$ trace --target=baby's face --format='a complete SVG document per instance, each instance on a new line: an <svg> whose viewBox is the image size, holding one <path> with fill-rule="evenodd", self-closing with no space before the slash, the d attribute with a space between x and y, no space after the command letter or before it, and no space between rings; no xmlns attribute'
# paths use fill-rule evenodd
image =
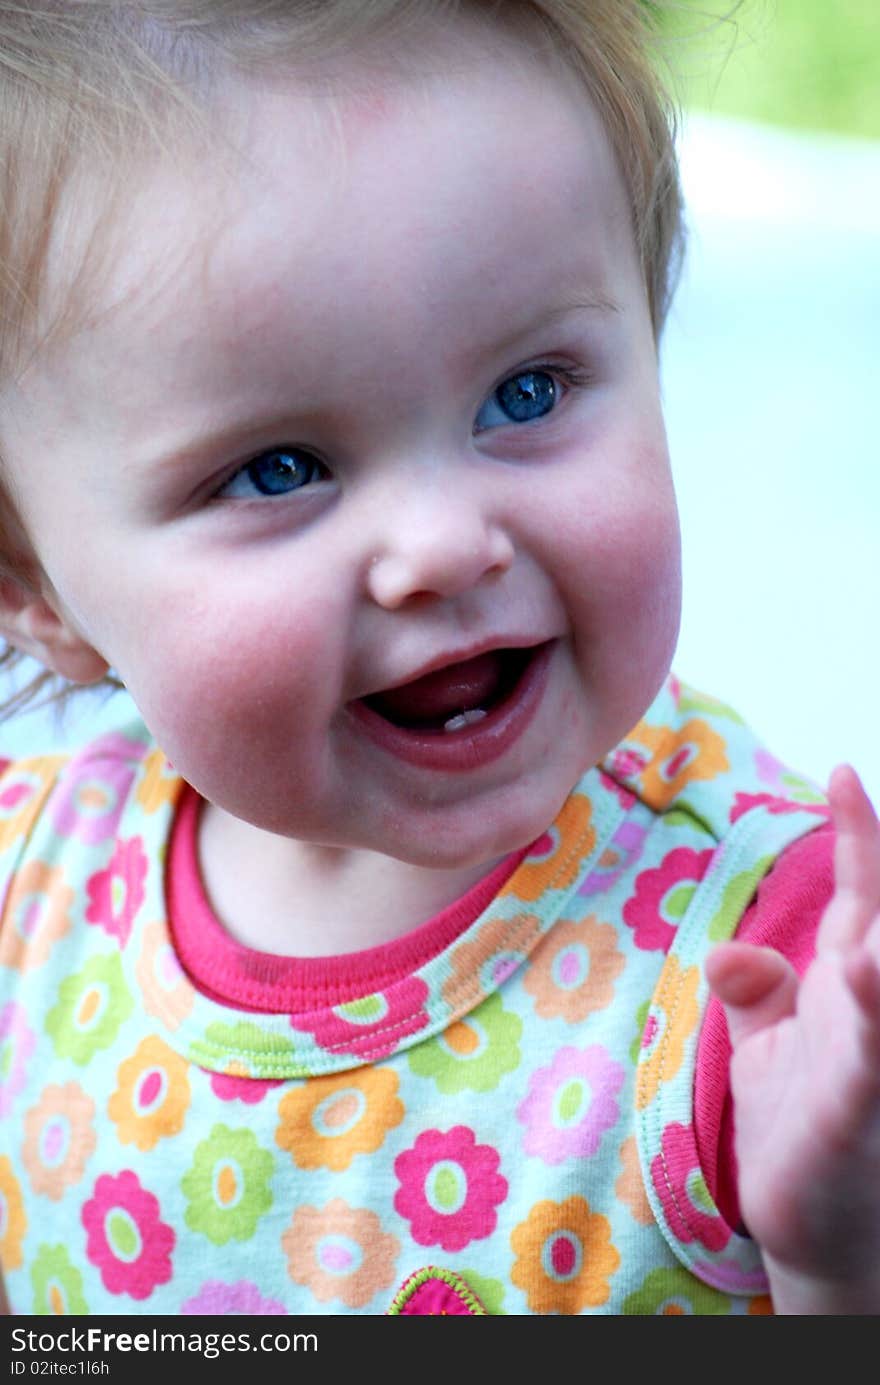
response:
<svg viewBox="0 0 880 1385"><path fill-rule="evenodd" d="M582 769L597 761L638 719L665 675L678 631L679 552L651 326L622 183L599 120L580 85L511 50L510 57L432 53L435 76L330 110L293 80L230 86L229 107L247 162L232 187L227 166L187 159L155 169L135 195L88 324L29 372L10 407L7 452L24 518L67 623L117 670L171 761L207 798L238 819L298 839L374 849L420 864L474 864L535 838L553 817Z"/></svg>

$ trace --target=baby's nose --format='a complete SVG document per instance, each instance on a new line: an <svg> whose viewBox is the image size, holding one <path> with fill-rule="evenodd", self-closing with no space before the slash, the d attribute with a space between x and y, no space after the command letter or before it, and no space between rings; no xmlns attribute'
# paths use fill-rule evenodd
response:
<svg viewBox="0 0 880 1385"><path fill-rule="evenodd" d="M390 610L397 609L413 599L457 597L488 579L499 577L510 568L514 558L514 543L502 523L484 516L477 507L447 504L440 500L428 509L404 511L389 517L389 535L381 550L371 561L367 578L369 594L378 605Z"/></svg>

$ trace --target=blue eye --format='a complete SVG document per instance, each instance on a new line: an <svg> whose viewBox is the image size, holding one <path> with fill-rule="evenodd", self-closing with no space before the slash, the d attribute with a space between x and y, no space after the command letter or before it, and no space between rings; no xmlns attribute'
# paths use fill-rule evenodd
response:
<svg viewBox="0 0 880 1385"><path fill-rule="evenodd" d="M477 430L513 423L525 423L543 417L552 411L558 401L560 391L556 381L547 371L534 369L526 371L511 377L500 385L482 407L474 424ZM486 412L495 409L495 418L485 418Z"/></svg>
<svg viewBox="0 0 880 1385"><path fill-rule="evenodd" d="M309 453L296 449L281 448L267 450L260 454L234 474L223 486L218 493L221 498L251 499L256 494L265 497L275 497L289 494L327 476L326 470L321 462Z"/></svg>

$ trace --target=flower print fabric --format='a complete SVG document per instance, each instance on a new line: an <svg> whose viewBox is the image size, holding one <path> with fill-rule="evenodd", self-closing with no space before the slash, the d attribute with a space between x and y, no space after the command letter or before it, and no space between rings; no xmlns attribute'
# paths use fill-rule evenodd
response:
<svg viewBox="0 0 880 1385"><path fill-rule="evenodd" d="M758 1313L768 1308L756 1254L715 1209L697 1156L692 1099L696 1047L707 999L702 960L714 940L732 934L758 883L785 846L823 821L823 804L768 755L734 714L670 680L645 718L603 764L581 778L561 810L479 915L419 963L359 997L331 995L294 1014L242 1009L197 989L175 952L163 877L182 784L137 722L103 737L74 757L34 758L0 774L0 1253L13 1311L27 1314L423 1314Z"/></svg>
<svg viewBox="0 0 880 1385"><path fill-rule="evenodd" d="M158 1200L152 1193L142 1187L136 1175L128 1169L116 1176L102 1175L95 1184L93 1194L82 1208L82 1222L87 1234L86 1256L99 1270L105 1287L111 1294L128 1296L137 1301L148 1298L154 1288L170 1279L172 1271L170 1254L175 1242L174 1230L161 1219Z"/></svg>
<svg viewBox="0 0 880 1385"><path fill-rule="evenodd" d="M472 1242L489 1236L497 1224L496 1206L506 1198L509 1183L498 1171L501 1160L498 1150L489 1145L477 1145L474 1130L459 1125L446 1133L438 1130L423 1131L412 1148L398 1155L393 1168L401 1186L394 1198L394 1207L410 1225L413 1238L419 1245L438 1246L447 1251L459 1251Z"/></svg>

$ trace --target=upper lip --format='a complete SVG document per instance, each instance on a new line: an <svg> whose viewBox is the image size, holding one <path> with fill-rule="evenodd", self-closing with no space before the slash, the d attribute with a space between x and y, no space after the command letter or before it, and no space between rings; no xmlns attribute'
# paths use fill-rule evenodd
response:
<svg viewBox="0 0 880 1385"><path fill-rule="evenodd" d="M460 648L440 653L403 675L395 676L360 695L364 698L404 686L442 669L464 663L487 653L512 649L531 649L537 651L554 637L536 638L532 635L514 635L494 635L483 640Z"/></svg>

